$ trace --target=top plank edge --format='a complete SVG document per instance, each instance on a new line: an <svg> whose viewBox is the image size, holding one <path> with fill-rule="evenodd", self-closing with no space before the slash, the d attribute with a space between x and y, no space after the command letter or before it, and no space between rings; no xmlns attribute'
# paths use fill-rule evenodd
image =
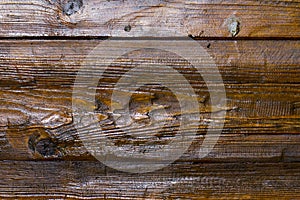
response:
<svg viewBox="0 0 300 200"><path fill-rule="evenodd" d="M204 0L178 0L174 1L158 0L147 1L129 0L120 1L92 0L36 0L32 1L24 0L18 0L8 1L2 0L0 3L0 37L106 37L189 37L205 39L210 38L279 38L291 38L295 39L300 37L300 1L235 1L231 0L227 1L216 0L212 1Z"/></svg>
<svg viewBox="0 0 300 200"><path fill-rule="evenodd" d="M194 37L190 36L186 37L119 37L97 36L17 36L15 37L0 37L0 41L19 40L50 40L48 41L54 40L52 41L59 40L65 40L63 41L70 40L105 40L109 39L120 40L184 40L188 39L199 40L215 40L234 41L251 40L256 41L254 40L261 41L263 40L268 41L277 40L295 41L300 40L300 37Z"/></svg>

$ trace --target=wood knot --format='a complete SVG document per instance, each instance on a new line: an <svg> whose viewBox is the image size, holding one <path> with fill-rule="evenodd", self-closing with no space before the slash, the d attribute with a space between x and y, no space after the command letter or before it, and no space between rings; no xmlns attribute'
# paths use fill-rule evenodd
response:
<svg viewBox="0 0 300 200"><path fill-rule="evenodd" d="M240 29L240 23L238 19L234 16L232 16L226 20L228 30L230 33L232 37L234 37L239 33Z"/></svg>
<svg viewBox="0 0 300 200"><path fill-rule="evenodd" d="M47 157L55 155L57 152L57 145L50 139L43 139L41 140L37 143L35 147L37 152L41 154L42 156Z"/></svg>
<svg viewBox="0 0 300 200"><path fill-rule="evenodd" d="M58 147L55 142L51 139L50 138L46 138L40 139L40 135L32 134L34 135L31 135L28 141L28 145L29 149L35 153L37 153L41 156L45 158L54 157L58 157L59 154Z"/></svg>
<svg viewBox="0 0 300 200"><path fill-rule="evenodd" d="M83 5L83 0L70 0L66 2L63 6L63 12L67 15L69 16L79 11L80 9Z"/></svg>
<svg viewBox="0 0 300 200"><path fill-rule="evenodd" d="M237 35L239 31L239 22L237 21L233 21L229 26L229 30L233 37Z"/></svg>
<svg viewBox="0 0 300 200"><path fill-rule="evenodd" d="M128 25L124 27L124 31L126 32L130 32L131 31L131 27L132 26Z"/></svg>

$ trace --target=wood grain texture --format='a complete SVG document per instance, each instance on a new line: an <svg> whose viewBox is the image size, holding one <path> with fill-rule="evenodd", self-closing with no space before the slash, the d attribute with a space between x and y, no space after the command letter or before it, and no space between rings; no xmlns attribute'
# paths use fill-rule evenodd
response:
<svg viewBox="0 0 300 200"><path fill-rule="evenodd" d="M239 1L207 0L176 1L154 0L149 1L131 0L0 0L0 191L0 199L227 199L300 199L300 10L300 0L253 0ZM175 69L189 81L197 96L201 116L197 134L189 148L177 161L162 169L151 173L133 174L120 172L106 166L94 158L83 144L79 133L88 132L90 138L101 139L108 137L119 147L127 150L129 146L147 152L150 148L167 144L177 132L182 117L193 117L194 109L182 116L176 96L168 89L159 85L160 80L154 80L155 84L144 86L134 92L126 90L124 94L131 94L130 109L130 121L126 121L124 128L137 137L128 136L116 126L115 113L109 109L112 104L120 105L117 101L111 101L111 96L116 84L125 73L137 66L149 67L149 62L153 65L167 65ZM72 109L72 93L75 80L86 56L107 37L119 37L120 41L130 38L134 40L159 37L165 41L174 37L179 40L189 37L198 39L199 45L203 47L215 61L225 84L227 105L222 107L211 105L208 89L202 77L189 62L173 53L152 49L144 49L133 51L118 58L108 67L99 83L95 100L95 112L103 129L100 133L89 124L76 129ZM220 138L208 156L200 158L199 149L206 135L208 123L218 123L218 119L212 119L209 113L226 111L225 125ZM153 114L163 108L168 112L168 119L161 131L153 135L158 129L151 127ZM169 80L180 88L185 87L180 80ZM135 71L129 78L139 77L142 73ZM172 75L174 71L166 70L160 75ZM162 123L159 113L154 125ZM94 71L87 69L87 81ZM182 91L181 96L188 100L190 96ZM98 68L107 67L107 63L100 62ZM83 86L87 83L82 79L78 86ZM207 74L214 75L207 66ZM110 54L109 46L104 46ZM102 57L93 58L101 61Z"/></svg>
<svg viewBox="0 0 300 200"><path fill-rule="evenodd" d="M181 161L226 162L258 161L263 162L290 162L299 161L300 155L300 122L299 107L300 97L299 76L300 70L299 49L300 43L296 41L213 41L197 41L214 58L223 78L227 95L227 107L221 108L227 111L225 126L220 139L214 150L204 159L199 160L198 149L206 132L207 126L205 122L210 120L210 111L209 94L201 76L193 71L193 67L176 55L154 50L142 50L133 52L117 60L107 71L104 79L99 82L97 100L99 119L105 128L104 135L99 135L97 131L86 128L94 137L113 136L116 143L123 145L144 142L130 138L124 138L124 133L115 128L113 119L109 111L111 94L115 84L125 71L137 65L147 65L150 57L152 63L168 63L185 76L190 82L199 98L200 110L202 118L197 137L187 153L181 157ZM1 115L0 119L1 141L0 160L43 160L47 159L70 160L94 160L81 143L74 125L71 105L72 101L72 90L75 78L83 60L96 45L101 44L100 40L66 41L32 41L1 41L0 82L1 89L0 96ZM161 135L149 140L159 139L161 143L167 142L171 134L179 125L175 117L179 111L178 104L171 92L163 88L141 88L139 93L132 93L131 109L133 122L128 128L133 133L138 131L142 134L147 135L152 132L147 121L149 117L145 112L153 109L153 105L164 105L172 118L171 123L167 124ZM142 115L144 120L139 120Z"/></svg>
<svg viewBox="0 0 300 200"><path fill-rule="evenodd" d="M186 36L190 35L196 37L291 37L295 38L300 36L300 2L297 0L292 1L288 0L281 1L273 0L246 1L200 0L184 1L180 0L175 1L155 0L148 1L132 0L121 1L115 0L110 1L102 0L101 1L95 0L84 1L80 0L36 0L32 1L16 0L0 0L0 37L7 37L32 36L115 36L120 37L124 36L128 37L139 36Z"/></svg>
<svg viewBox="0 0 300 200"><path fill-rule="evenodd" d="M25 161L0 161L0 171L6 173L2 173L0 181L0 194L1 198L13 198L60 199L144 199L174 199L178 198L189 199L278 199L298 199L300 187L299 178L300 163L205 163L207 164L186 162L187 163L175 163L168 167L153 173L143 174L131 174L118 172L106 167L99 162L85 161L64 161L60 162L52 161L39 162Z"/></svg>

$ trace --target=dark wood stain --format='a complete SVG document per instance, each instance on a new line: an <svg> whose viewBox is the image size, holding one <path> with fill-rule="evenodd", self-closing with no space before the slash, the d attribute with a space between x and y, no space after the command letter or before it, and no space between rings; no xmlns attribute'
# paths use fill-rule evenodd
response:
<svg viewBox="0 0 300 200"><path fill-rule="evenodd" d="M0 199L9 199L300 199L300 50L299 1L165 1L159 0L147 1L43 0L31 1L18 0L0 2L0 182ZM153 64L171 66L187 79L197 95L201 120L197 135L190 147L178 160L164 168L151 173L133 174L118 171L108 167L95 159L84 146L75 127L72 100L73 85L82 62L91 51L108 36L118 37L122 40L131 39L139 40L139 36L154 39L167 40L191 37L203 47L215 61L223 80L226 92L227 106L215 108L211 105L208 89L202 77L189 62L174 54L151 49L140 49L121 56L108 67L97 87L95 111L103 129L103 135L99 134L88 123L83 129L90 132L89 137L100 139L107 135L118 145L142 146L146 143L153 145L167 144L179 128L181 115L178 101L169 89L155 84L141 87L137 92L126 92L131 94L130 108L132 122L127 128L132 132L138 132L146 137L135 138L127 136L115 126L113 115L110 111L112 92L117 81L127 72L136 66L148 66L149 60ZM204 158L199 158L198 152L207 130L206 121L211 120L210 113L226 111L225 124L220 138L211 153ZM169 116L168 122L158 134L148 137L154 130L149 129L151 111L155 111L162 104ZM183 97L189 101L189 96L182 93ZM106 67L106 63L99 63L100 67ZM140 74L135 71L131 78ZM165 70L166 75L174 72ZM192 116L193 110L186 114Z"/></svg>

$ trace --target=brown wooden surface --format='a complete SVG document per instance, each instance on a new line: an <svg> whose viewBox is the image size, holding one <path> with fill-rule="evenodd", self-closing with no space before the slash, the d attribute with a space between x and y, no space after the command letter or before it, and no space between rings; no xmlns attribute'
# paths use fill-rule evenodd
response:
<svg viewBox="0 0 300 200"><path fill-rule="evenodd" d="M300 199L299 191L300 187L299 180L299 163L253 163L249 162L241 163L194 163L190 162L173 164L173 165L153 173L134 175L136 174L121 173L103 166L99 162L83 161L64 161L60 162L54 161L37 162L29 161L2 161L0 164L0 170L7 172L1 175L0 184L0 196L10 198L23 197L41 199L43 198L48 199L54 198L59 199L81 198L124 199L174 199L178 198L185 199L282 199Z"/></svg>
<svg viewBox="0 0 300 200"><path fill-rule="evenodd" d="M126 1L64 0L0 0L0 187L0 199L9 199L300 199L300 20L300 2L291 0L279 1L212 1L205 0L185 1L144 1L130 0ZM116 35L120 41L139 36L166 41L176 37L180 40L188 36L193 37L209 54L215 61L225 84L227 103L225 107L215 107L210 105L208 90L203 79L187 61L174 54L151 49L141 49L118 58L108 69L99 83L96 98L97 114L105 131L100 135L88 125L83 129L90 131L92 137L101 138L108 135L118 146L143 145L146 141L153 145L166 144L179 127L180 109L175 96L166 88L154 86L143 87L132 95L130 106L133 121L128 128L132 134L138 132L145 138L124 137L124 133L115 127L113 116L109 111L111 96L115 84L123 74L137 65L148 66L149 61L153 64L167 64L182 74L189 81L198 97L201 120L197 135L190 147L178 160L166 167L152 173L132 174L111 169L95 159L84 146L75 127L72 109L72 94L74 82L83 61L90 52L107 37ZM211 111L226 111L225 125L220 138L211 153L204 158L200 158L198 152L206 133ZM165 107L169 115L169 120L164 129L154 137L148 137L154 130L149 129L149 112ZM108 63L100 63L99 67L106 67ZM181 84L174 79L174 84ZM180 94L188 99L187 94ZM134 38L138 40L147 38ZM174 72L164 71L169 74Z"/></svg>
<svg viewBox="0 0 300 200"><path fill-rule="evenodd" d="M36 0L32 1L20 0L0 0L0 36L4 37L27 36L141 36L187 36L189 35L197 37L232 37L228 30L228 23L235 21L239 22L240 30L236 37L300 37L299 27L300 21L300 2L288 0L280 1L271 0L263 1L261 0L257 1L251 0L245 1L199 0L187 1L179 0L175 1L153 0L149 1L129 0L123 1L113 0L109 1L103 0L87 0L80 4L80 0ZM131 27L130 32L127 26Z"/></svg>
<svg viewBox="0 0 300 200"><path fill-rule="evenodd" d="M201 135L205 134L205 125L200 126L199 135L188 150L177 162L164 170L144 175L147 182L140 182L140 176L121 174L113 170L108 174L103 171L105 167L89 154L80 141L72 122L71 98L74 80L83 60L92 49L102 41L96 40L66 41L42 41L38 40L20 41L3 40L0 44L2 50L0 63L1 87L0 99L1 111L1 168L4 188L0 188L0 194L4 197L24 197L36 194L38 199L45 196L54 197L105 197L110 198L144 197L153 198L174 197L203 198L271 198L281 194L285 198L296 197L299 186L299 166L296 162L300 161L300 127L299 104L300 100L299 73L299 41L262 40L246 41L230 41L214 40L197 42L208 51L215 60L224 81L228 104L223 109L227 111L225 127L219 140L213 151L205 159L199 159L197 151L202 140ZM101 95L97 97L102 106L102 116L108 127L107 134L122 135L122 132L115 131L109 126L111 119L106 120L105 107L110 106L109 98L114 84L130 65L147 65L144 61L151 57L153 63L162 61L155 60L158 51L140 50L129 55L134 61L126 59L117 60L107 73L108 79L101 83ZM207 102L208 92L200 75L185 73L193 68L174 55L161 55L168 64L171 59L173 66L182 73L191 83L199 97L199 102L203 105L200 110L204 121L209 119L208 111L210 106ZM133 96L132 109L137 115L144 113L139 108L142 99L148 103L144 109L151 106L148 101L154 95L146 89L139 94ZM171 93L162 89L156 96L156 103L163 103L172 108L168 111L172 114L178 112L175 101L170 101ZM160 187L157 182L161 181L155 174L163 178L162 185L168 184L163 193L158 192ZM122 144L130 143L131 139L115 139ZM148 134L147 125L138 130L142 133ZM163 133L167 133L172 130L170 126ZM138 184L137 189L127 189ZM180 63L187 68L178 67ZM179 125L175 121L172 127ZM81 166L76 169L72 165ZM148 192L148 184L152 185ZM174 179L173 175L181 177ZM161 141L166 140L162 136ZM42 171L37 172L41 167Z"/></svg>

